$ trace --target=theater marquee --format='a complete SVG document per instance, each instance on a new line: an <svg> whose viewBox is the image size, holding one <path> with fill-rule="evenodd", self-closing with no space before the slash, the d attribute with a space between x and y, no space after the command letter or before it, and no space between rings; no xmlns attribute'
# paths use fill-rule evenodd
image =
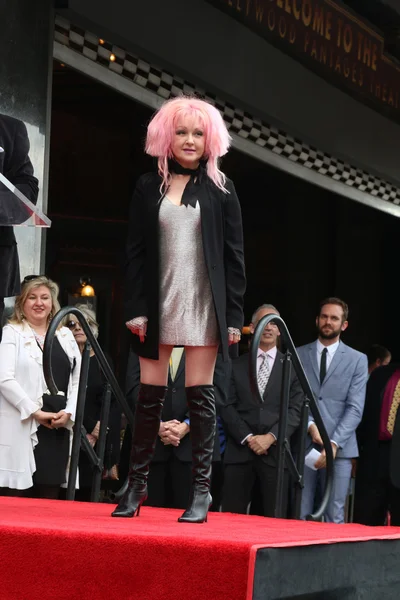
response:
<svg viewBox="0 0 400 600"><path fill-rule="evenodd" d="M222 9L279 48L283 50L332 83L344 89L353 95L394 120L400 122L400 68L394 59L384 53L384 44L383 37L369 25L341 4L330 0L207 0L212 4Z"/></svg>

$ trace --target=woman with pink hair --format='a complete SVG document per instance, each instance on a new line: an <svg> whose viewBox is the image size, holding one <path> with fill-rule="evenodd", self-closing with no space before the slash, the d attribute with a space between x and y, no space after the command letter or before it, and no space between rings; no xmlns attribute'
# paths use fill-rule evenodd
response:
<svg viewBox="0 0 400 600"><path fill-rule="evenodd" d="M212 500L210 493L211 464L216 423L213 377L218 347L227 361L228 346L239 342L243 318L243 297L245 289L245 277L241 212L233 184L219 169L219 158L228 152L230 137L220 113L210 104L197 98L179 97L164 103L148 125L145 152L158 158L158 173L147 173L138 180L131 206L127 252L126 301L127 326L132 333L132 348L140 357L141 382L136 412L127 489L112 515L116 517L131 517L139 513L141 505L147 499L147 477L159 430L172 427L171 443L177 444L190 427L192 446L192 488L187 509L178 521L204 523ZM162 407L167 390L169 360L174 346L185 346L186 393L189 410L189 423L160 423Z"/></svg>

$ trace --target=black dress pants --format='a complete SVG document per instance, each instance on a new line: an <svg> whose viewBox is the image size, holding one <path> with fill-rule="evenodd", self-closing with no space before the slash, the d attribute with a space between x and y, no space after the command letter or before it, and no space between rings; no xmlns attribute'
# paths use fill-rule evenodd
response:
<svg viewBox="0 0 400 600"><path fill-rule="evenodd" d="M253 496L253 490L256 479L258 479L259 487L259 491L261 496L259 504L263 510L263 515L267 517L273 517L275 509L276 485L276 480L277 472L276 468L266 464L261 457L256 456L251 462L236 464L229 464L225 465L224 474L224 485L222 501L222 511L243 514L248 513L248 508ZM288 475L285 471L284 480L283 505L283 513L285 516L287 512L288 492Z"/></svg>
<svg viewBox="0 0 400 600"><path fill-rule="evenodd" d="M0 497L29 497L29 491L33 488L24 489L26 490L21 490L5 487L0 487Z"/></svg>
<svg viewBox="0 0 400 600"><path fill-rule="evenodd" d="M365 481L356 483L354 522L361 524L373 526L381 526L385 525L388 511L390 514L390 524L394 526L400 526L400 490L394 487L388 478L386 479L380 478L374 481Z"/></svg>
<svg viewBox="0 0 400 600"><path fill-rule="evenodd" d="M400 526L400 489L396 488L391 482L389 469L391 446L390 442L379 442L378 455L374 458L378 460L378 476L372 477L367 464L364 465L361 458L357 469L355 493L354 522L366 525L375 526L384 525L386 521L387 513L390 512L390 523L394 526Z"/></svg>
<svg viewBox="0 0 400 600"><path fill-rule="evenodd" d="M212 504L209 511L215 512L219 512L221 508L222 499L223 481L223 463L221 457L221 461L213 461L212 466L211 488L210 490L212 498Z"/></svg>
<svg viewBox="0 0 400 600"><path fill-rule="evenodd" d="M150 470L148 478L148 498L146 504L154 507L173 508L180 508L185 509L188 504L192 478L191 469L191 463L179 461L174 455L164 462L152 462L150 466Z"/></svg>

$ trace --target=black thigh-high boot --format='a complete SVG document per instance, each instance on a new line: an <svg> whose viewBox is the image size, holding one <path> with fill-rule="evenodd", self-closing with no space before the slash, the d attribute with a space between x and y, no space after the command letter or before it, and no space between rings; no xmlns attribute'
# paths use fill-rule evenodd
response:
<svg viewBox="0 0 400 600"><path fill-rule="evenodd" d="M216 418L214 385L200 385L186 388L187 401L189 406L190 426L190 432L192 447L192 486L188 508L178 520L180 522L202 523L207 520L207 514L212 502L210 491L212 460L215 434L216 430Z"/></svg>
<svg viewBox="0 0 400 600"><path fill-rule="evenodd" d="M128 487L112 514L113 517L133 517L136 512L139 517L140 507L147 498L147 479L149 471L149 466L154 454L156 440L158 434L163 404L167 389L165 386L160 386L141 384L139 390L138 401L136 406L128 482Z"/></svg>

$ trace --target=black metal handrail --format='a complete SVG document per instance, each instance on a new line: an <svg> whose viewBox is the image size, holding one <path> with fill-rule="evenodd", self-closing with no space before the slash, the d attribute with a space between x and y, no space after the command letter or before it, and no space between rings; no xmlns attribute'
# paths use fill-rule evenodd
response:
<svg viewBox="0 0 400 600"><path fill-rule="evenodd" d="M46 383L51 394L57 394L58 390L54 381L51 358L54 339L58 328L67 315L72 314L76 316L87 338L82 355L76 411L73 432L73 437L66 500L74 500L80 447L83 447L95 469L91 497L94 501L98 496L100 489L106 438L106 433L112 392L131 426L133 426L133 414L109 364L83 313L75 307L69 306L60 310L53 318L48 327L43 350L43 370ZM97 455L86 437L86 431L83 425L83 421L91 348L107 382L101 416L98 444L99 448Z"/></svg>
<svg viewBox="0 0 400 600"><path fill-rule="evenodd" d="M280 417L277 444L278 459L277 466L277 485L275 509L275 517L284 517L282 505L284 480L284 466L285 460L290 471L296 480L295 516L299 518L302 489L304 485L303 481L306 440L309 408L311 408L312 414L321 436L326 454L326 475L325 486L320 505L315 512L307 516L307 520L317 521L321 519L326 509L332 491L334 462L332 446L312 391L285 322L278 314L268 314L261 318L257 325L251 342L250 353L250 378L253 394L261 403L262 401L257 382L257 366L258 350L264 329L271 321L278 326L285 349L281 393ZM292 363L305 395L302 409L300 427L300 437L296 463L292 456L289 443L286 438L290 388L290 374Z"/></svg>

